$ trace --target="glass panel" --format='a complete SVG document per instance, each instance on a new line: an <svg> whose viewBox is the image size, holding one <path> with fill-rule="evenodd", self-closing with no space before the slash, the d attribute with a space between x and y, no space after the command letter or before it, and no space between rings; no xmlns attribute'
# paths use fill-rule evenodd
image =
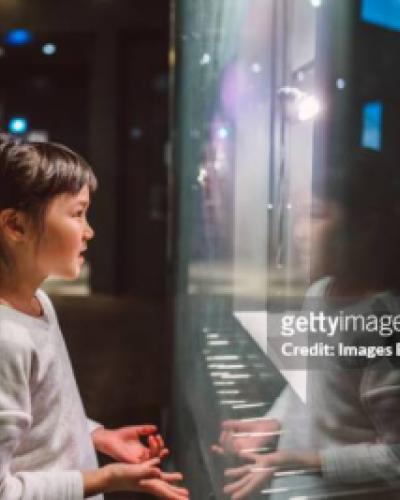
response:
<svg viewBox="0 0 400 500"><path fill-rule="evenodd" d="M398 157L398 72L394 64L400 40L397 34L363 22L361 3L332 0L195 0L176 3L174 120L172 134L174 164L177 182L175 351L173 428L176 458L187 479L193 498L396 498L393 482L399 479L397 410L400 381L395 362L397 350L389 325L400 308L398 265L398 180L393 165ZM379 361L370 371L370 360Z"/></svg>

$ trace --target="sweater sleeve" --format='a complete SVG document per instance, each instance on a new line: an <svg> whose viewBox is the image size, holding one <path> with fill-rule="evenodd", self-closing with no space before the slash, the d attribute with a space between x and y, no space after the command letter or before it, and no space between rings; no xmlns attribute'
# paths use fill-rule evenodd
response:
<svg viewBox="0 0 400 500"><path fill-rule="evenodd" d="M270 409L265 415L266 418L275 419L282 423L285 417L288 413L291 401L293 396L291 387L288 385L286 385L281 392Z"/></svg>
<svg viewBox="0 0 400 500"><path fill-rule="evenodd" d="M87 417L87 421L90 434L91 433L95 430L99 428L102 428L103 426L102 424L98 422Z"/></svg>
<svg viewBox="0 0 400 500"><path fill-rule="evenodd" d="M375 481L385 481L396 485L400 485L400 423L399 419L400 411L400 370L392 365L389 360L384 360L366 371L361 384L361 397L366 411L376 430L376 438L375 442L334 447L325 449L321 454L323 474L330 480L348 483L359 483Z"/></svg>
<svg viewBox="0 0 400 500"><path fill-rule="evenodd" d="M30 391L31 350L29 345L19 342L0 339L0 346L1 361L0 366L0 500L83 500L83 480L80 471L53 471L21 472L13 474L11 465L13 456L24 438L24 434L28 431L32 423Z"/></svg>

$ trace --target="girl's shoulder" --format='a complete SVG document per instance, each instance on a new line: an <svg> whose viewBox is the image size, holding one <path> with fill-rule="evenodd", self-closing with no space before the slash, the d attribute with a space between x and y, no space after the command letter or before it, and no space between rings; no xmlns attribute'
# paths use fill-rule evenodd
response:
<svg viewBox="0 0 400 500"><path fill-rule="evenodd" d="M1 362L2 366L6 366L11 360L25 359L26 360L30 359L33 351L35 351L35 345L32 336L32 332L28 325L18 319L18 317L12 314L12 311L9 311L0 307L0 348Z"/></svg>
<svg viewBox="0 0 400 500"><path fill-rule="evenodd" d="M48 331L55 320L55 313L50 300L46 293L39 288L36 292L36 296L40 303L44 313L39 317L32 316L7 305L0 304L0 341L10 341L26 344L30 344L37 335L41 332Z"/></svg>

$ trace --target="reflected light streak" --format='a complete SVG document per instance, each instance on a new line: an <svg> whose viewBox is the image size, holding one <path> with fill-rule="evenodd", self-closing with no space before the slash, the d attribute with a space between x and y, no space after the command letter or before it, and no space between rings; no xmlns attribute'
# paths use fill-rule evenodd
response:
<svg viewBox="0 0 400 500"><path fill-rule="evenodd" d="M260 403L253 403L239 404L233 407L235 409L240 409L257 408L266 406L266 403L262 402L258 402Z"/></svg>
<svg viewBox="0 0 400 500"><path fill-rule="evenodd" d="M214 356L207 356L207 361L233 361L238 360L241 358L237 355L216 355Z"/></svg>
<svg viewBox="0 0 400 500"><path fill-rule="evenodd" d="M226 340L208 340L207 344L209 345L216 346L225 346L230 344L230 342Z"/></svg>
<svg viewBox="0 0 400 500"><path fill-rule="evenodd" d="M225 363L219 364L212 363L208 365L209 370L210 369L217 370L234 370L245 369L246 367L246 365L241 364L235 365L223 364Z"/></svg>

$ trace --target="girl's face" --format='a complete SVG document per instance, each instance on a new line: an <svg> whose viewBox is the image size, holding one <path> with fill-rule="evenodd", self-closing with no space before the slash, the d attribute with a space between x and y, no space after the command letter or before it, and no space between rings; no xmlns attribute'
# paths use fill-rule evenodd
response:
<svg viewBox="0 0 400 500"><path fill-rule="evenodd" d="M82 254L87 248L87 242L94 237L94 232L87 222L86 216L90 201L89 187L85 185L77 194L63 193L54 197L47 208L43 233L40 237L36 251L36 260L39 272L45 276L54 275L68 279L74 279L79 276L84 259Z"/></svg>
<svg viewBox="0 0 400 500"><path fill-rule="evenodd" d="M304 205L298 212L294 230L295 239L301 265L310 270L310 277L312 281L333 272L337 252L335 246L338 242L338 232L343 220L343 214L339 205L332 201L325 201L315 197L312 201L311 206Z"/></svg>

